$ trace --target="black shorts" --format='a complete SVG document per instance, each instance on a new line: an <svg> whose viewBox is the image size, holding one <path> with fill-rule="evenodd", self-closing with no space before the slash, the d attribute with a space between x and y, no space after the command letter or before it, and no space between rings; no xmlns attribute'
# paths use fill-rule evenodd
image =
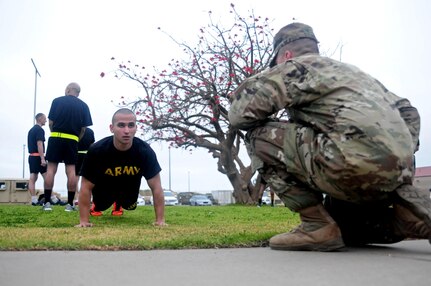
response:
<svg viewBox="0 0 431 286"><path fill-rule="evenodd" d="M95 186L92 193L93 197L93 202L95 205L97 211L103 211L107 209L115 202L125 209L128 210L132 210L136 209L138 196L139 194L139 189L137 192L123 193L119 194L118 192L112 192L105 190L97 190Z"/></svg>
<svg viewBox="0 0 431 286"><path fill-rule="evenodd" d="M74 140L62 138L50 137L48 143L46 155L46 160L49 162L60 163L62 162L68 165L73 164L71 165L76 165L78 153L77 152L78 142Z"/></svg>
<svg viewBox="0 0 431 286"><path fill-rule="evenodd" d="M34 173L36 174L40 173L43 174L47 171L47 167L46 165L44 166L41 165L41 160L40 156L29 156L28 161L30 172L30 174Z"/></svg>

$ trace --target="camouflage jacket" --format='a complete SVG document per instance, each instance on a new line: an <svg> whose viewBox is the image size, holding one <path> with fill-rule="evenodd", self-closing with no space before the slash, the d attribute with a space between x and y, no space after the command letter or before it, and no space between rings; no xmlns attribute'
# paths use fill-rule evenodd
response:
<svg viewBox="0 0 431 286"><path fill-rule="evenodd" d="M407 99L396 96L375 79L354 66L315 54L309 54L294 58L250 78L244 81L233 94L231 98L232 103L229 112L229 120L233 127L245 130L252 129L264 123L268 117L285 108L289 115L289 120L312 128L319 133L323 133L339 146L341 150L355 146L341 143L357 138L364 138L374 146L381 148L387 148L394 152L400 147L407 152L416 151L419 142L420 118L417 109L413 107Z"/></svg>

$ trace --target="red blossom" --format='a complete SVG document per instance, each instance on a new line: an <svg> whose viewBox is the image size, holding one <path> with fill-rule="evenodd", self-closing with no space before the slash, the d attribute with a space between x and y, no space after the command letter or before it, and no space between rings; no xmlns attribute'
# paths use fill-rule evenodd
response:
<svg viewBox="0 0 431 286"><path fill-rule="evenodd" d="M248 73L252 73L253 71L254 70L250 67L246 66L245 68L244 66L244 71Z"/></svg>

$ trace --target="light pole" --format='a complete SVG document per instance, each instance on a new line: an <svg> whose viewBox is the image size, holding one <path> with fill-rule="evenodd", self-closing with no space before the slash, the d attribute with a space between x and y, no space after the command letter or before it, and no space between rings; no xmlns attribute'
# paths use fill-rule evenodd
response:
<svg viewBox="0 0 431 286"><path fill-rule="evenodd" d="M23 145L23 163L22 176L23 180L25 177L25 149L26 145L24 143Z"/></svg>
<svg viewBox="0 0 431 286"><path fill-rule="evenodd" d="M171 186L171 148L170 146L168 147L169 153L169 191L172 191Z"/></svg>
<svg viewBox="0 0 431 286"><path fill-rule="evenodd" d="M34 125L36 113L36 105L37 89L37 79L38 75L40 78L41 76L32 58L31 59L31 60L35 69L35 86L34 97L33 118L32 122Z"/></svg>
<svg viewBox="0 0 431 286"><path fill-rule="evenodd" d="M190 194L190 171L188 171L188 191Z"/></svg>

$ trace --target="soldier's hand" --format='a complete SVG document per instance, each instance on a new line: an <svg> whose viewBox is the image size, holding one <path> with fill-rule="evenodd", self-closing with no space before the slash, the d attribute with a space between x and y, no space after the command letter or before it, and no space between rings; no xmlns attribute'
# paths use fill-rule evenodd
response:
<svg viewBox="0 0 431 286"><path fill-rule="evenodd" d="M92 223L88 222L80 222L80 224L74 226L77 227L85 228L88 227L93 227L94 225Z"/></svg>
<svg viewBox="0 0 431 286"><path fill-rule="evenodd" d="M163 221L161 222L153 222L153 223L152 225L156 227L165 227L169 225L167 224Z"/></svg>

